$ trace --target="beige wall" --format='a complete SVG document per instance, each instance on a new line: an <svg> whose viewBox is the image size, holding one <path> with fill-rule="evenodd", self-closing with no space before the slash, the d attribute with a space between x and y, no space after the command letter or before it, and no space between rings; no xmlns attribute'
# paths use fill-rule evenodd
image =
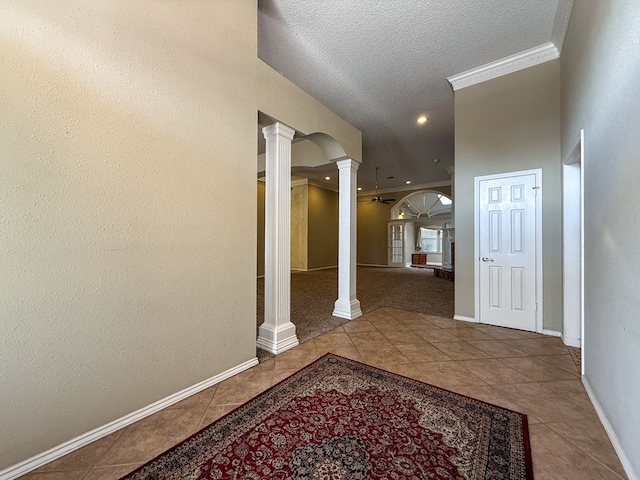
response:
<svg viewBox="0 0 640 480"><path fill-rule="evenodd" d="M419 190L385 193L382 198L393 198L397 200L389 204L370 203L366 200L371 196L358 196L357 215L357 263L368 265L388 265L388 223L391 218L391 210L400 200L410 194L424 189ZM442 186L427 189L440 192L448 196L451 196L451 186Z"/></svg>
<svg viewBox="0 0 640 480"><path fill-rule="evenodd" d="M640 323L637 318L640 307L640 250L638 246L640 234L640 217L638 213L640 194L640 52L638 46L640 18L640 3L636 0L575 1L561 59L562 87L562 130L563 158L567 158L579 140L581 128L585 130L585 157L583 162L585 209L585 261L584 334L585 376L614 431L628 462L630 478L640 478L640 381Z"/></svg>
<svg viewBox="0 0 640 480"><path fill-rule="evenodd" d="M308 262L308 231L310 227L309 222L309 209L310 205L309 198L309 186L305 184L303 185L297 185L291 188L291 247L290 254L291 262L290 266L292 270L307 270Z"/></svg>
<svg viewBox="0 0 640 480"><path fill-rule="evenodd" d="M6 0L0 8L0 190L0 266L0 470L255 357L256 185L256 124L259 105L270 92L280 105L266 113L283 112L290 127L330 132L359 160L361 133L273 72L267 86L262 82L267 68L257 58L256 1L224 0L212 2L88 2L72 0L61 5L54 2Z"/></svg>
<svg viewBox="0 0 640 480"><path fill-rule="evenodd" d="M478 176L538 168L542 168L543 221L543 317L545 329L562 331L562 276L560 118L560 61L552 61L460 90L455 93L455 202L455 261L456 271L455 294L455 315L474 317L474 178Z"/></svg>
<svg viewBox="0 0 640 480"><path fill-rule="evenodd" d="M257 270L257 277L264 276L265 272L265 191L265 184L261 182L258 182L257 187Z"/></svg>
<svg viewBox="0 0 640 480"><path fill-rule="evenodd" d="M309 225L308 248L308 269L336 266L338 262L338 207L339 193L310 184L308 189Z"/></svg>

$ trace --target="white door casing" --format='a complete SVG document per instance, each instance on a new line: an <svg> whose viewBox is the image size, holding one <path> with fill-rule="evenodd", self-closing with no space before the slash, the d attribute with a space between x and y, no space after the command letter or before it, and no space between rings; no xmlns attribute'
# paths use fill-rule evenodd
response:
<svg viewBox="0 0 640 480"><path fill-rule="evenodd" d="M388 266L401 267L405 266L404 259L404 229L405 225L401 223L390 223L388 227L389 234L388 239Z"/></svg>
<svg viewBox="0 0 640 480"><path fill-rule="evenodd" d="M532 331L542 331L541 260L541 169L528 171L476 177L475 202L475 240L476 282L476 321L489 324Z"/></svg>

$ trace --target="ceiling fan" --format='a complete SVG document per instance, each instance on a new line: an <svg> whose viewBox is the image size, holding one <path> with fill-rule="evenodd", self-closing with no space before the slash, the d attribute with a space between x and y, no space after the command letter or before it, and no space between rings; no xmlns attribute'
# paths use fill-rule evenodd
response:
<svg viewBox="0 0 640 480"><path fill-rule="evenodd" d="M393 198L382 198L384 197L378 195L377 191L378 185L378 168L380 167L375 167L375 193L371 200L366 203L373 203L388 204L395 201L395 199ZM360 200L363 201L367 201L365 200Z"/></svg>

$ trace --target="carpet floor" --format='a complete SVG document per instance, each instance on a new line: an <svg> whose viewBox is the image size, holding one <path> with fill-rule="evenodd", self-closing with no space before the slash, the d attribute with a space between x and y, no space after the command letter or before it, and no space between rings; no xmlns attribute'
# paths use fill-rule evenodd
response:
<svg viewBox="0 0 640 480"><path fill-rule="evenodd" d="M470 398L339 356L328 354L274 386L127 476L122 480L289 479L310 479L359 480L371 479L532 480L532 466L526 415Z"/></svg>
<svg viewBox="0 0 640 480"><path fill-rule="evenodd" d="M360 301L362 310L365 314L380 307L394 308L448 318L452 318L454 309L454 286L452 282L435 277L432 269L364 267L357 267L357 297ZM299 342L303 343L349 321L332 315L335 301L337 297L337 283L338 273L336 268L324 270L291 273L291 320L296 326L296 332ZM264 279L260 278L257 285L257 327L264 322ZM260 361L270 358L273 354L261 349L257 349L257 356Z"/></svg>

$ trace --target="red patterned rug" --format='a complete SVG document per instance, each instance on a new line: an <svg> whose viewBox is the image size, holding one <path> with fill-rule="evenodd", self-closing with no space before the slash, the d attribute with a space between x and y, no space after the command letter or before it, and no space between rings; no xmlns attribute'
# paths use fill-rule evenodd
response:
<svg viewBox="0 0 640 480"><path fill-rule="evenodd" d="M127 480L281 479L338 480L374 479L533 480L526 416L518 413L334 355L328 354L261 394L122 479Z"/></svg>

